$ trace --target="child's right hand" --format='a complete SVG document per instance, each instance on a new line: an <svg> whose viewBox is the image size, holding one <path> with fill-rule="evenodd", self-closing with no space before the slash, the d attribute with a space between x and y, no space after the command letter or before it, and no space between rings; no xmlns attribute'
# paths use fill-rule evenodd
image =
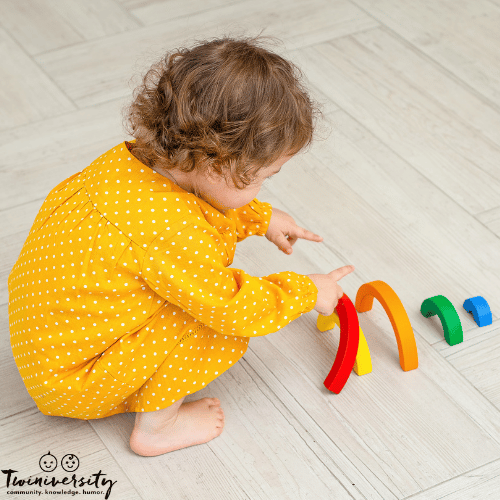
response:
<svg viewBox="0 0 500 500"><path fill-rule="evenodd" d="M333 313L338 301L343 295L343 290L337 283L337 282L356 268L352 265L348 265L335 270L327 274L313 274L307 275L314 283L318 290L317 301L314 309L323 315L329 316Z"/></svg>

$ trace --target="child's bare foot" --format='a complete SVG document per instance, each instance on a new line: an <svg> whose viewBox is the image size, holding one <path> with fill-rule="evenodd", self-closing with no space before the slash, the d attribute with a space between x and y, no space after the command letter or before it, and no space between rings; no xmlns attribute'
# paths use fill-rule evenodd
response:
<svg viewBox="0 0 500 500"><path fill-rule="evenodd" d="M136 454L144 456L155 456L190 446L208 442L222 433L224 425L224 413L217 398L204 398L199 400L182 404L174 403L173 408L168 408L154 412L137 413L136 423L130 438L130 447ZM168 420L161 422L157 419L165 409ZM178 407L177 413L172 415L172 411L176 409Z"/></svg>

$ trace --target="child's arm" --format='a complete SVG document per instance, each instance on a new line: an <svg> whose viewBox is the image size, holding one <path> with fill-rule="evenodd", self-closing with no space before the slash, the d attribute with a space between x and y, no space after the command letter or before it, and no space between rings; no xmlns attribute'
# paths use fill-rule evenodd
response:
<svg viewBox="0 0 500 500"><path fill-rule="evenodd" d="M182 218L160 234L147 249L142 270L142 276L157 294L186 311L190 315L222 334L249 337L265 335L277 331L304 313L312 310L316 303L318 290L310 277L292 272L281 272L262 277L254 277L239 269L225 267L221 248L224 244L216 229L200 220L186 224Z"/></svg>
<svg viewBox="0 0 500 500"><path fill-rule="evenodd" d="M248 204L237 209L231 209L226 215L236 223L237 242L239 242L251 235L257 235L262 236L266 234L272 214L272 207L270 203L258 201L256 198Z"/></svg>

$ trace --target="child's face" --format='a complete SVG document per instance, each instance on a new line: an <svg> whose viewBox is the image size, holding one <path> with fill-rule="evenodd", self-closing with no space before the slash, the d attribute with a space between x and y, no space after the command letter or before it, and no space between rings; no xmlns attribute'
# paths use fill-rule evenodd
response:
<svg viewBox="0 0 500 500"><path fill-rule="evenodd" d="M270 166L259 170L255 181L247 186L243 189L237 189L234 184L231 178L226 182L224 178L220 176L214 176L204 173L195 182L198 196L202 198L219 211L224 212L229 209L239 208L247 204L255 198L260 190L264 181L279 171L282 165L292 158L292 156L283 156Z"/></svg>

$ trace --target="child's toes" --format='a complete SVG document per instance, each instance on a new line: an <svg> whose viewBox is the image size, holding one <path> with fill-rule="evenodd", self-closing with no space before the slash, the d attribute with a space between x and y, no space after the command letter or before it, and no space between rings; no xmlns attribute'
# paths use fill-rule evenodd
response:
<svg viewBox="0 0 500 500"><path fill-rule="evenodd" d="M219 418L220 426L223 427L224 427L225 421L225 416L223 411L222 408L218 408Z"/></svg>

